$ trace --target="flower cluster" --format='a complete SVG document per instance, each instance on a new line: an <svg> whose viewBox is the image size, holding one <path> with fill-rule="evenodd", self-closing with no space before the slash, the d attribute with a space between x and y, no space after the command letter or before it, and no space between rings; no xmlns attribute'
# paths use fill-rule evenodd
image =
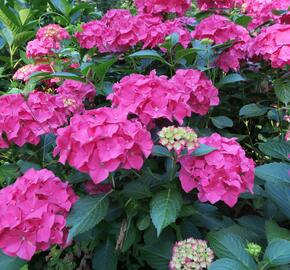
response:
<svg viewBox="0 0 290 270"><path fill-rule="evenodd" d="M184 15L187 10L191 7L191 4L192 0L177 0L179 1L173 0L134 0L135 4L139 13L159 14L164 13L175 13L179 15L180 16Z"/></svg>
<svg viewBox="0 0 290 270"><path fill-rule="evenodd" d="M215 148L216 150L204 156L197 157L191 156L184 156L180 158L181 168L179 176L184 191L189 192L196 187L199 191L198 196L200 201L205 202L215 203L220 200L225 202L228 206L233 207L237 202L239 194L248 190L252 191L254 182L254 161L245 156L245 152L235 140L235 138L230 139L222 137L219 134L215 133L209 137L200 138L199 142Z"/></svg>
<svg viewBox="0 0 290 270"><path fill-rule="evenodd" d="M198 8L202 10L203 11L210 9L231 9L235 7L237 5L236 0L197 0L197 4ZM240 2L239 0L238 2Z"/></svg>
<svg viewBox="0 0 290 270"><path fill-rule="evenodd" d="M26 82L29 80L29 76L36 72L44 72L51 73L52 71L52 69L50 65L46 64L28 64L18 69L15 73L13 77L14 80L21 80L25 82Z"/></svg>
<svg viewBox="0 0 290 270"><path fill-rule="evenodd" d="M33 41L28 42L26 53L28 58L40 58L45 56L54 54L55 50L59 50L60 48L60 42L65 39L69 39L71 37L70 36L66 30L60 26L56 24L50 24L46 26L39 29L36 35L36 39L32 40Z"/></svg>
<svg viewBox="0 0 290 270"><path fill-rule="evenodd" d="M164 127L158 134L160 138L159 142L169 150L173 149L179 154L185 149L190 153L200 146L198 140L197 135L194 130L188 127L177 127L171 126L169 127Z"/></svg>
<svg viewBox="0 0 290 270"><path fill-rule="evenodd" d="M265 60L269 60L273 68L284 68L285 66L290 64L290 25L275 24L271 26L263 29L259 35L255 38L249 47L249 56L252 57L257 56L261 56Z"/></svg>
<svg viewBox="0 0 290 270"><path fill-rule="evenodd" d="M101 53L110 52L119 52L126 51L140 43L143 44L143 48L152 48L165 41L166 36L177 32L180 36L180 43L186 48L190 40L190 33L179 20L167 21L163 22L160 17L153 17L147 14L143 14L135 16L132 16L128 10L115 10L117 9L108 11L102 19L89 22L82 25L82 32L75 33L81 47L88 49L96 47Z"/></svg>
<svg viewBox="0 0 290 270"><path fill-rule="evenodd" d="M150 155L153 145L150 134L139 122L135 121L127 120L127 114L120 110L103 107L103 108L87 111L80 115L76 115L71 118L70 125L64 128L59 128L56 142L57 145L54 151L54 155L59 154L60 158L59 161L64 164L68 161L69 164L84 173L88 173L96 184L100 183L108 177L109 173L114 171L119 168L130 169L141 169L143 162L143 157L147 157Z"/></svg>
<svg viewBox="0 0 290 270"><path fill-rule="evenodd" d="M147 76L136 74L124 77L120 82L113 85L114 92L108 97L112 102L113 106L138 116L142 123L146 125L151 124L153 119L165 118L171 121L176 120L181 124L186 116L190 116L192 112L200 114L204 114L208 111L210 107L218 104L219 100L217 96L218 91L206 77L202 72L195 70L178 70L175 75L170 80L165 76L157 76L154 70Z"/></svg>
<svg viewBox="0 0 290 270"><path fill-rule="evenodd" d="M206 39L214 40L214 44L222 44L228 41L233 41L233 46L223 52L218 58L215 64L220 67L223 71L228 72L230 68L236 71L240 68L240 61L246 58L247 54L247 44L250 40L249 34L247 30L241 26L235 24L225 17L217 15L213 15L209 17L202 20L196 27L195 31L192 32L192 37L199 40Z"/></svg>
<svg viewBox="0 0 290 270"><path fill-rule="evenodd" d="M175 244L173 248L173 252L171 260L169 264L169 270L201 270L206 269L210 266L214 259L214 254L212 250L208 246L206 241L202 240L198 240L193 238L190 238L183 241L180 241Z"/></svg>
<svg viewBox="0 0 290 270"><path fill-rule="evenodd" d="M54 96L41 92L34 91L30 94L27 100L20 94L7 95L0 97L0 148L5 148L9 146L9 143L14 143L22 147L25 143L38 144L40 140L41 135L53 132L58 128L67 122L67 116L76 109L65 103L66 101L65 97L61 96Z"/></svg>
<svg viewBox="0 0 290 270"><path fill-rule="evenodd" d="M260 256L258 255L260 255L262 251L262 247L260 245L253 243L248 243L246 249L247 252L252 256L256 258Z"/></svg>
<svg viewBox="0 0 290 270"><path fill-rule="evenodd" d="M290 0L243 0L243 7L245 8L245 12L248 16L252 17L252 20L248 26L249 29L252 30L261 25L271 20L278 22L280 18L272 12L274 11L272 10L287 10L290 5Z"/></svg>
<svg viewBox="0 0 290 270"><path fill-rule="evenodd" d="M50 248L50 246L57 244L62 246L66 246L67 242L68 229L66 227L66 218L73 204L77 201L77 197L70 186L66 183L64 183L51 172L45 169L37 171L31 168L21 177L17 179L15 183L5 188L0 191L0 247L6 255L16 256L29 261L35 253L39 251L44 251Z"/></svg>

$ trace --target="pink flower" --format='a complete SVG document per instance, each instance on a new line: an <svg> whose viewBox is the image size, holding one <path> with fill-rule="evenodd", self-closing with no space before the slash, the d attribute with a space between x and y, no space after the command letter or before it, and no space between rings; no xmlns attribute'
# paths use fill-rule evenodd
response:
<svg viewBox="0 0 290 270"><path fill-rule="evenodd" d="M57 244L63 246L67 246L67 240L68 230L65 226L66 222L66 218L72 206L78 199L71 187L66 183L64 183L50 171L45 169L37 171L33 169L29 169L23 176L18 178L15 183L5 188L0 191L0 247L4 253L10 256L17 256L25 260L30 260L35 253L39 251L44 251Z"/></svg>
<svg viewBox="0 0 290 270"><path fill-rule="evenodd" d="M54 155L60 154L59 162L65 164L67 160L70 165L82 172L88 173L96 184L100 183L108 177L110 173L120 168L129 169L133 168L140 170L143 164L143 159L150 155L153 145L150 134L138 121L127 120L127 114L120 110L105 107L98 109L89 111L85 111L82 115L76 115L72 117L69 126L58 130L57 145L54 151Z"/></svg>
<svg viewBox="0 0 290 270"><path fill-rule="evenodd" d="M63 84L55 90L59 94L66 95L70 95L74 96L76 100L83 100L87 98L89 99L93 99L94 98L96 94L96 90L93 84L91 83L84 83L79 81L66 79L68 80L64 80Z"/></svg>
<svg viewBox="0 0 290 270"><path fill-rule="evenodd" d="M269 27L262 29L261 33L255 38L249 47L249 56L252 57L257 56L261 56L265 60L269 60L273 68L284 68L285 66L290 64L290 25L275 24Z"/></svg>
<svg viewBox="0 0 290 270"><path fill-rule="evenodd" d="M111 184L100 184L96 185L94 182L90 181L86 181L84 184L84 187L87 193L91 195L94 195L106 193L110 192L112 189L112 188Z"/></svg>
<svg viewBox="0 0 290 270"><path fill-rule="evenodd" d="M235 140L235 138L230 139L222 137L219 134L215 133L208 137L200 138L199 142L216 148L216 150L204 156L199 157L189 156L191 155L185 156L180 159L181 169L179 175L182 187L185 192L189 192L195 188L199 190L198 197L200 201L204 202L208 201L213 204L219 201L224 201L228 206L233 207L237 202L239 195L249 189L252 193L254 182L254 161L245 156L245 152Z"/></svg>
<svg viewBox="0 0 290 270"><path fill-rule="evenodd" d="M46 72L51 73L52 71L52 69L50 65L46 64L28 64L18 69L15 73L13 77L13 79L21 80L25 81L25 82L29 80L29 76L36 72Z"/></svg>
<svg viewBox="0 0 290 270"><path fill-rule="evenodd" d="M237 6L237 4L241 2L242 1L230 0L197 0L197 5L200 10L205 11L209 9L231 9Z"/></svg>
<svg viewBox="0 0 290 270"><path fill-rule="evenodd" d="M250 40L249 34L247 30L241 26L235 24L225 17L217 15L213 15L203 20L197 25L195 31L192 32L192 37L199 40L206 39L210 39L214 41L214 44L222 44L228 41L232 40L233 44L230 48L224 51L218 58L215 64L220 67L223 71L228 72L230 68L236 71L240 68L240 61L246 58L247 54L247 44Z"/></svg>
<svg viewBox="0 0 290 270"><path fill-rule="evenodd" d="M180 1L172 0L134 0L139 13L159 14L162 13L176 13L181 16L185 14L186 11L190 9L192 0L178 0Z"/></svg>
<svg viewBox="0 0 290 270"><path fill-rule="evenodd" d="M202 115L205 115L209 110L211 106L217 106L219 103L218 93L218 89L214 87L211 81L207 78L205 74L197 70L190 69L186 70L177 70L175 74L170 81L171 84L175 85L176 89L183 93L184 101L186 101L192 112Z"/></svg>
<svg viewBox="0 0 290 270"><path fill-rule="evenodd" d="M290 0L243 0L244 2L245 12L248 16L252 17L252 21L250 23L248 27L251 31L252 30L261 25L271 20L278 22L279 18L279 16L275 15L272 10L287 10L290 5Z"/></svg>
<svg viewBox="0 0 290 270"><path fill-rule="evenodd" d="M66 30L58 25L54 24L51 24L46 26L39 29L37 33L36 38L28 43L26 51L26 54L28 58L40 58L45 56L52 55L56 52L55 51L60 49L60 42L65 39L69 39L70 37Z"/></svg>

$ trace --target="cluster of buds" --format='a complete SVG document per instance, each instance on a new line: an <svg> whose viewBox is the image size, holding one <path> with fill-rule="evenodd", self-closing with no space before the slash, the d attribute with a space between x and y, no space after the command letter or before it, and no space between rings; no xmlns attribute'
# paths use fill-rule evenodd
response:
<svg viewBox="0 0 290 270"><path fill-rule="evenodd" d="M262 251L262 249L260 245L253 243L248 243L247 248L246 246L246 251L252 256L256 258L258 258Z"/></svg>
<svg viewBox="0 0 290 270"><path fill-rule="evenodd" d="M207 242L203 240L198 240L193 238L189 238L189 239L182 241L176 243L173 248L173 254L171 260L169 264L169 270L201 270L205 269L210 266L214 258L214 254L212 250L207 246Z"/></svg>
<svg viewBox="0 0 290 270"><path fill-rule="evenodd" d="M176 154L180 154L182 150L187 149L188 153L193 151L200 146L199 145L199 144L196 132L192 129L188 127L180 127L170 126L168 127L164 127L158 134L160 138L160 142L163 146L167 147L168 151L173 149L178 153Z"/></svg>

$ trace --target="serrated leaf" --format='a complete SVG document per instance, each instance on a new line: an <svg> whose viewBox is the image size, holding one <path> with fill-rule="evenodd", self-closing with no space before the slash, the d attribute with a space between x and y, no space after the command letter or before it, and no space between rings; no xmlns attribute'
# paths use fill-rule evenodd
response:
<svg viewBox="0 0 290 270"><path fill-rule="evenodd" d="M0 269L3 270L18 270L28 262L26 261L22 260L17 257L10 256L6 255L0 250Z"/></svg>
<svg viewBox="0 0 290 270"><path fill-rule="evenodd" d="M233 122L229 117L223 116L219 116L215 117L211 117L211 120L214 126L220 129L222 129L226 127L231 127L233 126Z"/></svg>
<svg viewBox="0 0 290 270"><path fill-rule="evenodd" d="M268 242L270 242L276 239L282 239L290 241L290 231L286 229L281 227L273 220L268 220L270 221L266 221L265 228L267 238Z"/></svg>
<svg viewBox="0 0 290 270"><path fill-rule="evenodd" d="M83 233L89 230L99 223L99 222L103 220L106 215L108 211L109 203L107 196L108 194L103 195L91 196L81 197L74 205L72 209L67 218L67 226L71 228L69 232L68 241L69 241L75 236L79 234Z"/></svg>
<svg viewBox="0 0 290 270"><path fill-rule="evenodd" d="M181 209L182 203L182 198L178 191L169 189L167 191L163 191L156 194L152 199L150 205L150 214L152 221L154 225L157 230L157 235L159 236L163 229L165 228L172 223L174 223Z"/></svg>
<svg viewBox="0 0 290 270"><path fill-rule="evenodd" d="M256 269L256 265L254 259L246 252L245 247L246 249L246 244L244 240L240 237L234 234L228 233L229 234L225 234L222 232L210 232L208 238L209 242L215 253L218 258L226 258L238 261L240 263L248 270L252 270Z"/></svg>
<svg viewBox="0 0 290 270"><path fill-rule="evenodd" d="M241 264L241 263L235 260L226 258L225 258L214 261L209 267L208 270L249 270L249 268L247 268Z"/></svg>
<svg viewBox="0 0 290 270"><path fill-rule="evenodd" d="M290 83L289 81L285 82L281 81L276 81L274 84L274 88L276 95L280 101L284 103L286 106L290 101Z"/></svg>
<svg viewBox="0 0 290 270"><path fill-rule="evenodd" d="M268 107L265 107L254 103L243 106L240 110L239 115L243 117L252 117L261 116L265 114L268 110Z"/></svg>
<svg viewBox="0 0 290 270"><path fill-rule="evenodd" d="M191 153L191 156L203 156L208 154L216 150L216 148L203 144L200 144L200 145L195 151Z"/></svg>
<svg viewBox="0 0 290 270"><path fill-rule="evenodd" d="M284 265L290 263L290 241L284 240L272 240L266 249L263 260L270 266L279 266Z"/></svg>
<svg viewBox="0 0 290 270"><path fill-rule="evenodd" d="M259 166L255 168L255 175L261 179L268 182L279 183L290 183L290 177L289 175L290 165L285 163L281 163L273 162L275 163L271 163Z"/></svg>
<svg viewBox="0 0 290 270"><path fill-rule="evenodd" d="M149 188L145 183L139 182L129 182L124 188L122 192L122 194L129 198L136 199L140 199L147 198L152 196L152 194Z"/></svg>
<svg viewBox="0 0 290 270"><path fill-rule="evenodd" d="M115 251L115 249L111 241L107 239L107 242L95 250L92 260L93 268L95 270L117 270L117 264L118 260L117 255Z"/></svg>
<svg viewBox="0 0 290 270"><path fill-rule="evenodd" d="M272 141L267 141L269 142L259 144L259 148L265 155L278 159L285 160L289 160L288 155L289 157L290 151L290 145L288 142L280 141L282 142Z"/></svg>

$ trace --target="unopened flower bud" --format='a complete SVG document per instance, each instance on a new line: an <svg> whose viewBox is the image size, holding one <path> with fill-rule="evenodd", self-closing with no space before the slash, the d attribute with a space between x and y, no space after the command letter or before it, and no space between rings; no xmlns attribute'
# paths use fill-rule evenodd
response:
<svg viewBox="0 0 290 270"><path fill-rule="evenodd" d="M246 250L250 255L254 257L258 257L261 253L262 249L260 245L253 243L249 243L246 248Z"/></svg>

